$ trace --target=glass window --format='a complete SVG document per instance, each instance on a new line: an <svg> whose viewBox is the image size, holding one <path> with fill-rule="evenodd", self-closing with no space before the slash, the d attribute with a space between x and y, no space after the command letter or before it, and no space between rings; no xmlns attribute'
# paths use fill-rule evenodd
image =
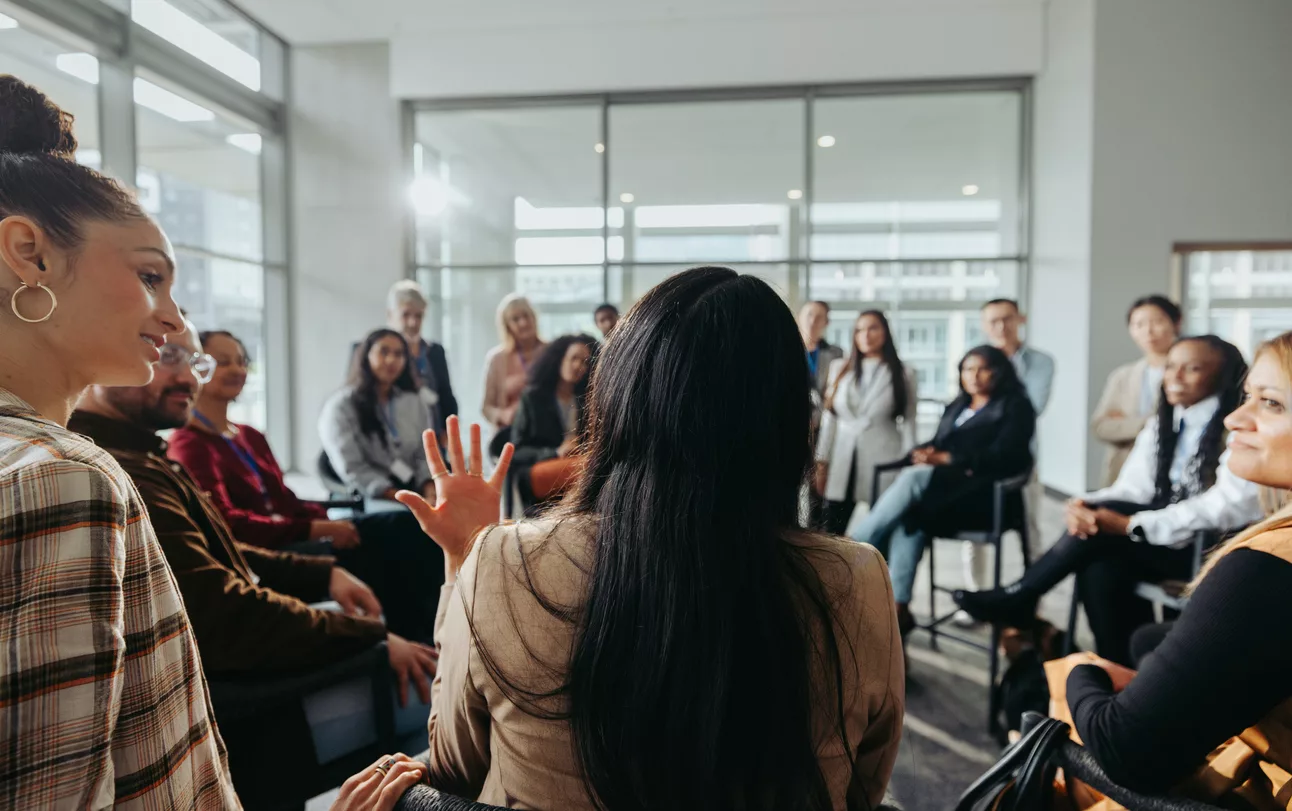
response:
<svg viewBox="0 0 1292 811"><path fill-rule="evenodd" d="M261 91L260 33L256 26L219 0L131 0L131 16L133 21L252 90Z"/></svg>
<svg viewBox="0 0 1292 811"><path fill-rule="evenodd" d="M625 261L699 263L777 262L796 258L802 254L796 242L804 188L803 166L805 101L798 99L757 101L736 101L622 105L610 107L609 173L610 203L623 206L623 222L612 225L611 234L623 238ZM644 276L652 278L672 271L662 270Z"/></svg>
<svg viewBox="0 0 1292 811"><path fill-rule="evenodd" d="M83 64L86 60L93 65L93 83L69 68L68 57L80 49L67 46L48 36L43 29L38 33L28 22L0 13L0 74L12 74L37 87L55 103L75 117L74 129L79 145L77 159L83 164L100 167L98 100L94 85L97 81L97 60L90 54L81 54Z"/></svg>
<svg viewBox="0 0 1292 811"><path fill-rule="evenodd" d="M1292 244L1284 246L1263 246L1250 249L1200 250L1185 252L1183 264L1186 276L1186 333L1213 333L1231 341L1249 356L1263 342L1292 328Z"/></svg>
<svg viewBox="0 0 1292 811"><path fill-rule="evenodd" d="M266 399L265 310L260 159L262 136L246 126L212 110L200 100L179 94L141 77L136 80L136 128L138 143L138 185L144 205L156 218L174 244L181 272L176 296L199 330L221 329L230 331L245 343L252 362L247 388L232 412L233 418L264 429L268 412ZM140 81L147 81L165 95L140 95Z"/></svg>

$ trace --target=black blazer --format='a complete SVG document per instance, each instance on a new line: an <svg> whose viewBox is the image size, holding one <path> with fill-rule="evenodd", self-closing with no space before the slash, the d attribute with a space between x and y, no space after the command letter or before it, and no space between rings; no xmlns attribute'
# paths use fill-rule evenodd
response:
<svg viewBox="0 0 1292 811"><path fill-rule="evenodd" d="M522 394L511 428L511 441L515 446L513 461L518 466L531 466L535 463L556 457L559 446L565 441L566 431L561 412L555 396L542 394L528 387ZM577 403L580 436L584 417L582 403Z"/></svg>
<svg viewBox="0 0 1292 811"><path fill-rule="evenodd" d="M960 397L946 409L930 447L951 453L951 464L935 468L931 481L919 503L907 515L907 526L934 535L951 535L959 531L987 529L992 522L994 481L1028 472L1034 463L1031 445L1035 432L1036 412L1022 387L1017 392L996 397L958 429L954 420L969 406L966 398ZM1017 522L1022 500L1014 498L1007 506L1007 520Z"/></svg>
<svg viewBox="0 0 1292 811"><path fill-rule="evenodd" d="M421 350L428 358L434 378L432 389L438 397L437 411L439 418L437 424L432 426L438 432L445 432L447 418L458 414L459 406L452 389L446 355L444 347L440 343L427 342L423 340ZM353 365L355 355L359 350L360 342L354 342L351 347L349 364L346 370L347 378ZM416 367L412 371L415 382L420 389L421 384Z"/></svg>

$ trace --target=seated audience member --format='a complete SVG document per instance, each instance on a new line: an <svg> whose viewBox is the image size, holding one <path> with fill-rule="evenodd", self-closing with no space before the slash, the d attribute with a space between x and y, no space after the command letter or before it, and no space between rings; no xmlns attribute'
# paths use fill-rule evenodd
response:
<svg viewBox="0 0 1292 811"><path fill-rule="evenodd" d="M399 495L445 551L451 582L441 598L441 667L434 686L429 781L433 787L493 804L578 811L599 808L860 808L878 805L895 763L904 712L903 664L885 569L876 550L799 529L800 485L810 460L808 378L801 339L782 300L766 282L722 268L700 268L671 277L646 294L601 353L590 396L586 466L560 512L542 520L496 527L501 476L482 480L478 432L473 432L469 467L451 422L449 476L433 442L427 450L442 484L434 510L414 493Z"/></svg>
<svg viewBox="0 0 1292 811"><path fill-rule="evenodd" d="M239 809L189 617L139 494L119 464L99 446L67 428L69 413L87 385L137 386L151 381L161 337L185 329L171 292L176 283L175 257L168 238L129 190L107 176L76 162L72 118L38 90L12 76L0 75L0 389L0 671L4 683L0 709L0 806L9 809Z"/></svg>
<svg viewBox="0 0 1292 811"><path fill-rule="evenodd" d="M396 282L389 290L387 302L387 327L401 334L405 340L410 354L410 363L418 393L428 408L433 429L442 435L447 417L458 414L458 404L452 388L445 349L440 343L426 341L422 336L422 327L428 305L426 298L417 282L407 279ZM347 373L353 368L354 356L360 349L362 341L351 345L346 367Z"/></svg>
<svg viewBox="0 0 1292 811"><path fill-rule="evenodd" d="M333 555L343 567L371 585L388 612L387 625L394 632L413 639L430 641L435 608L432 593L442 579L442 552L419 528L415 519L407 510L382 512L339 521L329 520L325 506L300 500L289 487L265 436L251 426L230 422L228 408L241 394L247 379L247 355L241 342L228 332L202 332L200 344L217 365L212 379L202 386L190 422L169 435L168 456L181 463L216 506L240 542L267 549Z"/></svg>
<svg viewBox="0 0 1292 811"><path fill-rule="evenodd" d="M1180 794L1227 808L1285 808L1292 771L1292 628L1288 617L1288 594L1292 592L1292 510L1285 508L1219 547L1195 581L1190 602L1135 675L1105 660L1083 653L1049 665L1053 695L1064 695L1076 733L1114 781L1143 792ZM1247 400L1224 420L1230 436L1227 464L1231 475L1271 488L1292 489L1292 333L1285 333L1259 349L1245 385Z"/></svg>
<svg viewBox="0 0 1292 811"><path fill-rule="evenodd" d="M1142 431L1116 482L1110 487L1071 500L1067 508L1067 533L1026 571L1022 579L1008 587L980 592L958 592L953 596L962 608L980 620L1021 627L1033 618L1039 598L1070 574L1077 574L1077 588L1101 656L1124 665L1130 663L1129 642L1132 631L1152 620L1151 606L1133 594L1140 580L1187 579L1194 554L1187 544L1195 531L1238 529L1262 517L1256 485L1235 476L1224 463L1224 419L1240 402L1246 365L1237 347L1213 336L1182 338L1169 351L1157 417Z"/></svg>
<svg viewBox="0 0 1292 811"><path fill-rule="evenodd" d="M553 460L561 460L563 464L547 465L550 475L544 477L559 486L567 483L578 453L585 425L585 403L590 363L597 346L595 339L582 335L565 335L552 341L538 358L530 372L529 385L522 395L511 432L522 502L531 505L558 494L560 487L554 492L534 481L530 475L535 466Z"/></svg>
<svg viewBox="0 0 1292 811"><path fill-rule="evenodd" d="M204 363L190 325L188 333L174 337L164 348L151 385L135 388L91 387L73 416L68 427L91 438L121 464L141 494L191 623L205 672L211 680L265 679L304 672L348 658L384 641L405 703L411 682L423 704L410 706L400 729L406 732L425 722L431 677L435 671L435 652L387 631L380 618L382 607L369 588L327 557L271 552L238 543L218 511L180 464L166 459L166 444L156 433L185 425L200 384L193 366ZM315 750L344 750L348 740L325 740L312 735L299 706L237 725L219 724L228 746L235 785L248 797L278 796L295 770L313 768ZM307 604L332 599L340 604L346 613L317 610ZM371 706L353 724L358 730L371 723Z"/></svg>
<svg viewBox="0 0 1292 811"><path fill-rule="evenodd" d="M820 433L816 448L815 488L825 501L824 529L831 534L844 535L857 502L870 502L874 466L899 458L914 446L917 402L915 377L899 358L888 322L882 311L863 311L855 322L852 354L846 362L841 358L831 362Z"/></svg>
<svg viewBox="0 0 1292 811"><path fill-rule="evenodd" d="M1144 355L1141 359L1119 367L1110 374L1092 420L1092 429L1096 437L1108 446L1104 485L1110 485L1115 481L1139 434L1156 411L1168 351L1178 337L1182 315L1178 306L1163 296L1153 295L1136 300L1129 310L1127 319L1130 336Z"/></svg>
<svg viewBox="0 0 1292 811"><path fill-rule="evenodd" d="M994 484L998 480L1026 473L1033 464L1031 444L1035 429L1035 412L1013 364L1003 352L989 345L970 350L960 362L960 395L946 408L933 441L912 451L908 458L912 466L905 468L852 533L853 540L872 544L888 558L900 626L904 636L916 623L909 608L917 569L927 538L989 528L993 519ZM1022 505L1012 504L1015 515Z"/></svg>
<svg viewBox="0 0 1292 811"><path fill-rule="evenodd" d="M597 328L602 334L604 339L608 340L612 332L617 325L620 318L620 312L613 304L605 303L598 307L594 312L594 321Z"/></svg>
<svg viewBox="0 0 1292 811"><path fill-rule="evenodd" d="M522 392L526 385L529 369L537 360L546 344L539 337L537 315L527 299L517 294L510 294L501 301L497 310L497 327L501 343L489 351L485 359L485 372L483 414L497 433L512 425Z"/></svg>
<svg viewBox="0 0 1292 811"><path fill-rule="evenodd" d="M371 499L390 502L400 489L412 489L430 496L434 486L422 449L422 434L432 428L426 406L418 395L405 340L399 333L381 328L369 334L356 354L348 385L326 402L318 422L323 446L332 467L343 482Z"/></svg>

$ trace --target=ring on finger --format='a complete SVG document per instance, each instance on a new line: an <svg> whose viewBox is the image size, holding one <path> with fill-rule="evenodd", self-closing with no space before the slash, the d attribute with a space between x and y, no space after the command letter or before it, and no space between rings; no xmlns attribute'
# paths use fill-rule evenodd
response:
<svg viewBox="0 0 1292 811"><path fill-rule="evenodd" d="M380 772L383 776L387 774L390 769L397 763L394 757L389 757L376 767L376 771Z"/></svg>

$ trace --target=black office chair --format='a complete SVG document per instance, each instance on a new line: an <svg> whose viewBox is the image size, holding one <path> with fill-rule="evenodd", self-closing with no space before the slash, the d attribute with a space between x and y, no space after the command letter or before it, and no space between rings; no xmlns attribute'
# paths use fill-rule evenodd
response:
<svg viewBox="0 0 1292 811"><path fill-rule="evenodd" d="M1169 609L1180 612L1188 602L1188 596L1184 593L1189 581L1200 572L1204 554L1220 542L1221 537L1219 533L1213 530L1201 530L1194 533L1191 543L1193 554L1189 579L1182 581L1171 580L1158 582L1141 582L1136 585L1135 595L1162 609ZM1078 590L1074 587L1069 612L1067 634L1064 651L1065 655L1074 652L1080 602Z"/></svg>
<svg viewBox="0 0 1292 811"><path fill-rule="evenodd" d="M355 514L362 514L365 509L365 499L362 493L356 488L351 487L342 480L332 464L326 451L320 451L316 464L316 472L322 484L331 495L328 501L319 503L328 508L338 508L349 509Z"/></svg>
<svg viewBox="0 0 1292 811"><path fill-rule="evenodd" d="M1031 470L1022 474L995 482L993 493L993 516L991 528L984 531L964 531L946 539L991 546L994 550L994 572L993 589L1001 586L1004 535L1011 530L1018 534L1025 568L1030 566L1026 501L1021 495L1031 478ZM941 628L957 614L955 609L938 616L935 598L938 592L951 593L955 590L937 584L935 577L935 555L936 539L930 539L928 545L929 621L916 625L914 629L929 632L931 648L938 649L939 636L988 653L990 680L988 690L988 731L994 735L1000 731L999 714L999 692L996 687L1000 671L999 655L1000 628L994 625L987 644L974 638ZM872 481L871 505L879 500L882 474L911 466L909 460L904 459L875 466ZM1017 497L1018 507L1016 515L1011 516L1007 509L1007 501Z"/></svg>
<svg viewBox="0 0 1292 811"><path fill-rule="evenodd" d="M238 679L217 676L208 680L208 690L217 723L233 735L228 735L236 744L239 734L253 736L256 728L262 728L266 718L299 708L305 698L322 690L362 678L370 679L375 710L377 739L373 744L325 764L315 764L315 768L304 773L293 773L289 784L266 776L281 789L294 792L292 799L301 803L344 782L348 777L371 763L383 754L398 750L400 743L395 734L394 682L390 669L387 647L384 641L349 659L307 672L268 679ZM265 768L272 771L279 767L266 761Z"/></svg>

